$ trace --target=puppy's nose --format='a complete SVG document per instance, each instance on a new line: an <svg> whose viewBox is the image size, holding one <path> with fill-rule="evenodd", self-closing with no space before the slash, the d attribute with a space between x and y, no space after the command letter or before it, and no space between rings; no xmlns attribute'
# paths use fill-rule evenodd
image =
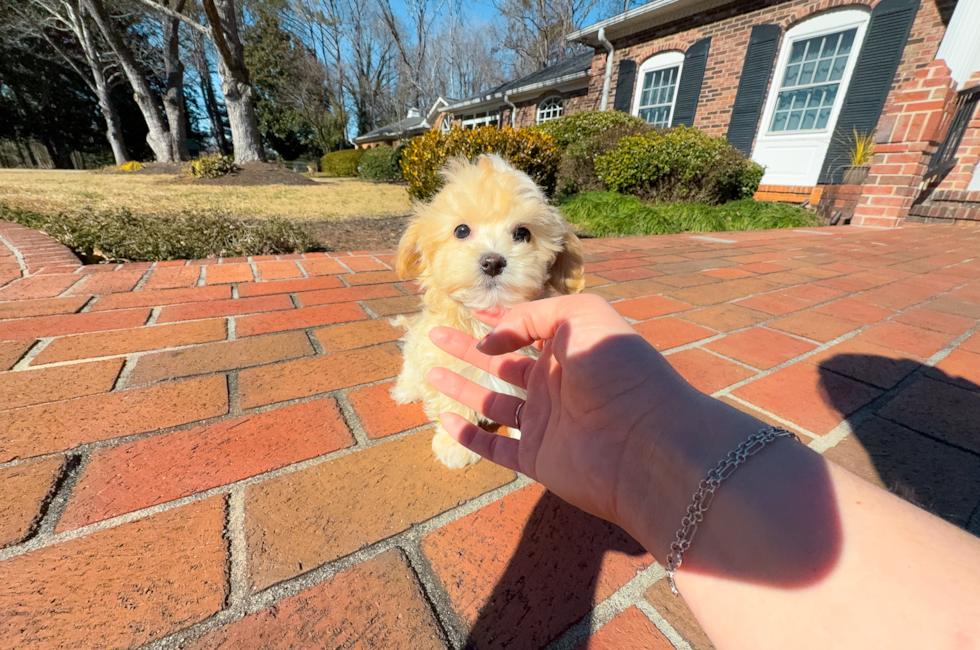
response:
<svg viewBox="0 0 980 650"><path fill-rule="evenodd" d="M507 265L507 262L505 258L495 253L489 253L483 255L480 259L480 266L484 273L492 277L499 275Z"/></svg>

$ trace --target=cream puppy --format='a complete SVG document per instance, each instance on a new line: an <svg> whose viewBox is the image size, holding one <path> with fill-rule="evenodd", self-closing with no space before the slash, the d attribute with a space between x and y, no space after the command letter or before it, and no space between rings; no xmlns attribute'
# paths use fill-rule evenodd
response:
<svg viewBox="0 0 980 650"><path fill-rule="evenodd" d="M415 279L424 291L422 313L395 319L396 324L408 329L404 342L404 366L391 395L400 405L422 400L426 415L433 421L440 412L454 412L477 424L487 422L481 415L433 389L426 378L433 367L444 367L497 392L524 397L524 392L437 349L429 339L429 331L436 326L449 326L481 339L490 329L472 315L471 310L511 308L519 303L562 294L580 293L585 284L581 243L555 208L549 205L541 189L525 174L517 170L495 154L482 155L475 165L461 159L451 161L442 173L447 184L429 204L416 204L415 214L401 240L396 259L396 270L402 279ZM454 470L478 461L480 457L454 441L439 424L431 444L438 460Z"/></svg>

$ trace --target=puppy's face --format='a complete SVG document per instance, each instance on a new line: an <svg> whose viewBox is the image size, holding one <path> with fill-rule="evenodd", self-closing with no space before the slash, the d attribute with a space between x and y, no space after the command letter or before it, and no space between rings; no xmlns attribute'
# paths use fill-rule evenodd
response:
<svg viewBox="0 0 980 650"><path fill-rule="evenodd" d="M454 160L444 173L447 184L431 203L416 207L416 215L401 241L396 263L399 276L417 279L424 288L443 292L470 309L509 308L549 293L578 293L584 285L581 245L559 213L549 205L539 188L524 174L515 170L497 156L482 156L477 164Z"/></svg>

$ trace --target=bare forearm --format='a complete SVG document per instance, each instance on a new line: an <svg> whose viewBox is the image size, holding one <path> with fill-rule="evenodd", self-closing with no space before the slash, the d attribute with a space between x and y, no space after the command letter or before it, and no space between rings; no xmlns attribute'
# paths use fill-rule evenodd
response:
<svg viewBox="0 0 980 650"><path fill-rule="evenodd" d="M800 444L783 439L773 443L743 465L720 486L677 575L678 588L718 648L925 648L980 648L980 540L833 465ZM636 521L633 532L662 563L685 507L669 506L650 514L648 527ZM727 412L727 407L705 417L730 421L730 440L735 444L764 423ZM674 509L676 524L654 519Z"/></svg>

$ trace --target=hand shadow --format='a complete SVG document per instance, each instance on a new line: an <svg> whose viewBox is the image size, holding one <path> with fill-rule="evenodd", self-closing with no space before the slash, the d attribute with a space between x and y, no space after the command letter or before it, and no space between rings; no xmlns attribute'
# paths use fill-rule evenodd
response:
<svg viewBox="0 0 980 650"><path fill-rule="evenodd" d="M520 542L505 571L482 608L464 644L465 649L480 650L502 648L515 650L543 648L589 612L595 604L631 578L635 570L653 561L639 543L617 526L586 513L546 491L536 504L527 521ZM624 554L638 559L619 563L611 569L607 552ZM600 573L603 568L622 578L614 585L602 585Z"/></svg>
<svg viewBox="0 0 980 650"><path fill-rule="evenodd" d="M965 529L973 518L972 531L976 535L980 526L980 416L980 385L909 359L896 359L866 354L839 354L820 363L821 388L838 411L845 412L854 408L848 382L840 380L841 375L884 389L891 389L915 372L909 383L868 418L851 417L853 433L824 454L826 458L936 515Z"/></svg>

